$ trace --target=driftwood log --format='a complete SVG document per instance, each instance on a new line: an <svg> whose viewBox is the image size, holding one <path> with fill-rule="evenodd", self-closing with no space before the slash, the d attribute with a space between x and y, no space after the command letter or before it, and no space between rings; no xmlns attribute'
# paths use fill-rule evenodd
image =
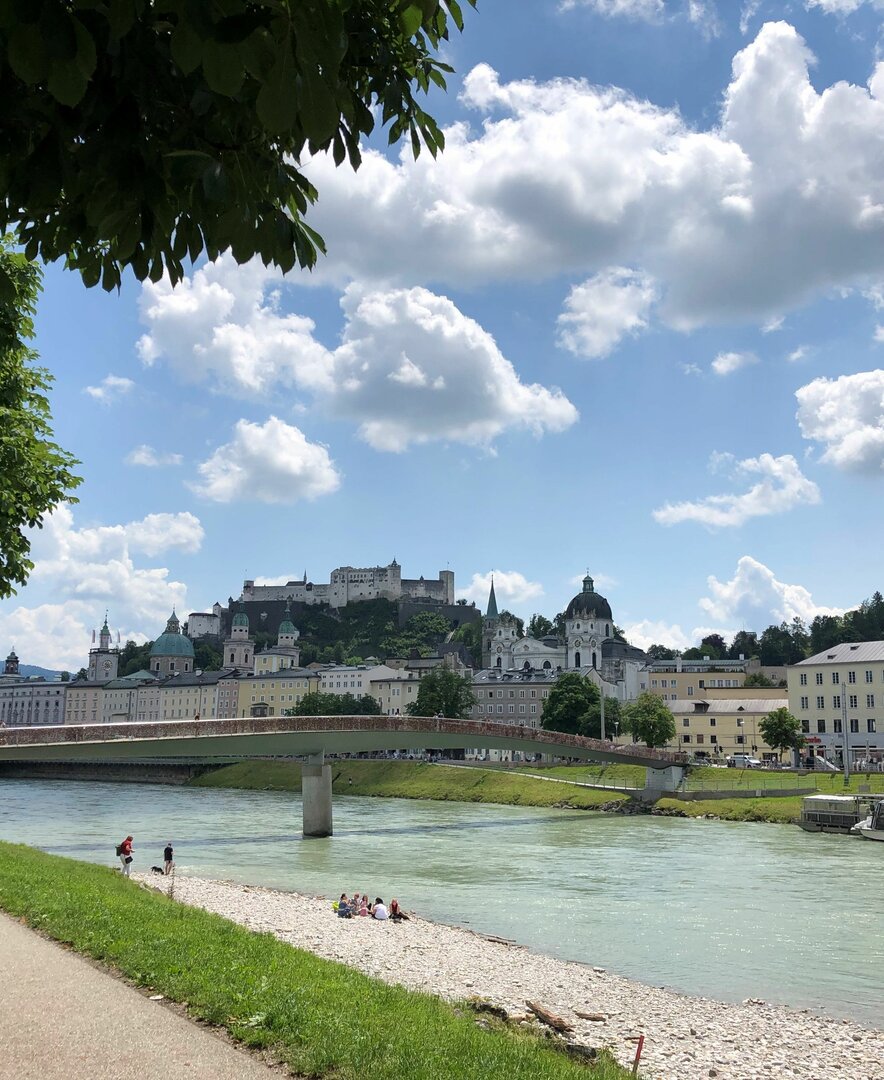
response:
<svg viewBox="0 0 884 1080"><path fill-rule="evenodd" d="M529 1011L539 1018L539 1019L558 1032L565 1033L573 1031L573 1025L562 1017L555 1014L535 1002L525 1001Z"/></svg>

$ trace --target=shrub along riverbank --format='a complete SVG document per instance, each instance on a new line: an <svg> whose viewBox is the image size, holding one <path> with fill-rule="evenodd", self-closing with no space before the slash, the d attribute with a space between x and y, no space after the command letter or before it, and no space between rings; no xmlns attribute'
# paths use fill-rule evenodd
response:
<svg viewBox="0 0 884 1080"><path fill-rule="evenodd" d="M334 793L352 795L590 809L608 808L629 803L629 796L611 790L597 789L539 779L516 770L454 767L417 761L347 760L331 762ZM789 823L798 817L801 807L801 796L689 800L661 798L651 809L673 816L714 817L726 820ZM227 766L187 782L191 786L300 792L300 766L295 762L250 760ZM609 785L642 786L645 770L634 766L579 766L536 768L537 774L580 783L604 783ZM697 770L733 777L734 787L762 788L767 785L757 782L764 774L750 769L744 777L742 770ZM844 784L832 784L827 776L824 785L840 792Z"/></svg>
<svg viewBox="0 0 884 1080"><path fill-rule="evenodd" d="M507 1080L625 1080L630 1074L607 1057L590 1067L572 1061L537 1035L502 1027L491 1030L478 1026L467 1010L456 1009L435 997L382 983L347 967L293 947L268 934L256 934L201 909L186 907L124 879L113 870L42 853L24 846L0 843L0 908L75 949L113 967L137 985L157 991L172 1001L187 1003L188 1014L224 1028L235 1038L250 1047L268 1050L297 1074L346 1080L461 1080L480 1077Z"/></svg>

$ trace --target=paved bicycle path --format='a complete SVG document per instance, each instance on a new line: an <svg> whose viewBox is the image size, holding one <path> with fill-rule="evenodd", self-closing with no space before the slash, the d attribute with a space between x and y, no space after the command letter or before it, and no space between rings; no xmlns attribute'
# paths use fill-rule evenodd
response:
<svg viewBox="0 0 884 1080"><path fill-rule="evenodd" d="M147 997L120 980L96 968L81 957L44 938L0 912L0 1079L5 1080L239 1080L279 1080L284 1073L269 1067L204 1028Z"/></svg>

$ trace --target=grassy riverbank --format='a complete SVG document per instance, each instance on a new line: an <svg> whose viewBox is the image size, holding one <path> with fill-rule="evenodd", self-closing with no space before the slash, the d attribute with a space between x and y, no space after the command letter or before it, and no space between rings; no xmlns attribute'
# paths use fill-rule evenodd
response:
<svg viewBox="0 0 884 1080"><path fill-rule="evenodd" d="M267 1049L298 1074L346 1080L463 1080L469 1078L576 1080L624 1080L630 1074L607 1058L591 1068L573 1062L536 1035L507 1029L489 1030L479 1027L469 1013L456 1009L435 997L378 982L350 968L291 947L269 934L256 934L200 909L184 906L126 880L110 869L45 854L24 846L0 843L0 908L81 952L113 967L136 984L161 993L171 1001L186 1002L189 1015L222 1027L247 1046Z"/></svg>
<svg viewBox="0 0 884 1080"><path fill-rule="evenodd" d="M591 809L607 803L627 800L625 795L539 780L513 772L434 765L418 761L348 760L332 763L333 791L338 794L516 805L551 806ZM300 766L292 762L274 761L244 761L201 776L189 782L189 786L233 788L300 792Z"/></svg>

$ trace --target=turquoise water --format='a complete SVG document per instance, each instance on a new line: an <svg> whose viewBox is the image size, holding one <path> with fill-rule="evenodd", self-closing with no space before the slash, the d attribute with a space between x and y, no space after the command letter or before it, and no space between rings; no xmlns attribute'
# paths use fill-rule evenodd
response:
<svg viewBox="0 0 884 1080"><path fill-rule="evenodd" d="M330 896L357 891L399 900L428 917L515 939L541 952L598 965L648 983L727 1000L757 997L884 1026L884 845L840 836L806 834L796 827L647 817L629 817L550 809L336 797L334 838L305 840L300 837L301 808L299 795L145 785L52 781L1 780L0 785L0 839L28 843L54 853L114 865L114 845L129 831L135 838L136 870L160 864L165 841L174 841L178 871Z"/></svg>

